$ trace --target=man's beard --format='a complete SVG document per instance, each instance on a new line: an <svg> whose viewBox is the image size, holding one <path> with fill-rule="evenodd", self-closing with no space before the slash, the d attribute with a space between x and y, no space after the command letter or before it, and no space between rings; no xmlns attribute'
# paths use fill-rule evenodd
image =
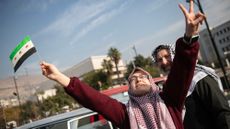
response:
<svg viewBox="0 0 230 129"><path fill-rule="evenodd" d="M169 65L168 67L164 67L160 69L162 70L164 75L168 75L170 71L171 67Z"/></svg>

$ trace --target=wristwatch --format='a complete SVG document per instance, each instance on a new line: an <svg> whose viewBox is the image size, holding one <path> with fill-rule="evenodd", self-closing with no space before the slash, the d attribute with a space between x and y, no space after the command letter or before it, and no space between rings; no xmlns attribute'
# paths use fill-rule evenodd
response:
<svg viewBox="0 0 230 129"><path fill-rule="evenodd" d="M185 33L183 39L184 43L185 43L189 45L193 43L198 41L199 37L198 33L197 35L193 35L192 37L185 36L187 35Z"/></svg>

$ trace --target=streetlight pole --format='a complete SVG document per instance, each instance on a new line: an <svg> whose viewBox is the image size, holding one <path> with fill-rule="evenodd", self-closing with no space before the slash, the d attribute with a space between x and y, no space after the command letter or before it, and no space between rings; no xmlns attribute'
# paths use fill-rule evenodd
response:
<svg viewBox="0 0 230 129"><path fill-rule="evenodd" d="M221 69L223 73L226 86L226 88L230 89L228 88L230 88L229 82L227 77L226 72L224 68L224 66L221 60L217 47L214 39L212 35L211 31L209 27L209 25L207 21L207 18L204 19L207 30L212 44L217 57L217 59L220 65ZM197 0L197 3L193 2L196 4L197 4L198 7L201 13L205 14L201 5L200 0ZM188 2L191 0L186 0L186 2Z"/></svg>
<svg viewBox="0 0 230 129"><path fill-rule="evenodd" d="M17 84L16 77L17 76L13 76L13 78L16 90L17 97L19 104L20 113L22 113L22 107L20 98ZM21 123L21 121L19 117L19 126Z"/></svg>
<svg viewBox="0 0 230 129"><path fill-rule="evenodd" d="M138 54L137 55L137 51L135 45L132 47L135 53L136 58Z"/></svg>

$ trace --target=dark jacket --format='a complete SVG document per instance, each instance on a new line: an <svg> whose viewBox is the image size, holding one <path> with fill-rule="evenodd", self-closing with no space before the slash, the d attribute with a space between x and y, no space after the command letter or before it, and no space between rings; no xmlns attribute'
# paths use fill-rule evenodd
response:
<svg viewBox="0 0 230 129"><path fill-rule="evenodd" d="M185 103L186 111L184 121L184 128L187 129L230 129L230 109L227 101L225 97L221 91L220 90L217 81L215 80L210 76L207 76L202 79L198 81L196 85L192 94L187 97Z"/></svg>

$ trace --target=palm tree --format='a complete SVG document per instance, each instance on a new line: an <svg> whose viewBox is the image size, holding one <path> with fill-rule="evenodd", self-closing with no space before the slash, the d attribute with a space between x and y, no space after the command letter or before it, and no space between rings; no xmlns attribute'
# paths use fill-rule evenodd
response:
<svg viewBox="0 0 230 129"><path fill-rule="evenodd" d="M113 70L113 65L111 61L112 60L108 60L104 59L102 63L102 66L105 71L106 71L106 75L108 76L108 84L111 85L112 84L111 79L111 77L113 72L112 68Z"/></svg>
<svg viewBox="0 0 230 129"><path fill-rule="evenodd" d="M108 55L114 63L116 68L117 78L118 76L118 81L120 84L120 79L118 67L118 64L121 58L121 54L118 50L118 49L111 47L109 50Z"/></svg>

